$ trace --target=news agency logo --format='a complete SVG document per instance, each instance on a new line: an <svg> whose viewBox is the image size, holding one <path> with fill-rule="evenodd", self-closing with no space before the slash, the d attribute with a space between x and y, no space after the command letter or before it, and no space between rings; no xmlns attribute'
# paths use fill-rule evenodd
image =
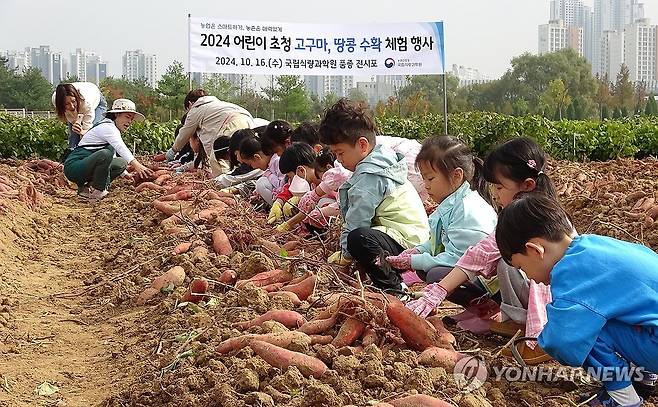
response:
<svg viewBox="0 0 658 407"><path fill-rule="evenodd" d="M387 68L391 68L395 66L395 60L392 58L387 58L384 63L385 67Z"/></svg>
<svg viewBox="0 0 658 407"><path fill-rule="evenodd" d="M467 392L471 392L480 388L486 381L488 377L488 373L484 359L479 356L469 356L463 358L456 363L453 374L456 384L463 390Z"/></svg>

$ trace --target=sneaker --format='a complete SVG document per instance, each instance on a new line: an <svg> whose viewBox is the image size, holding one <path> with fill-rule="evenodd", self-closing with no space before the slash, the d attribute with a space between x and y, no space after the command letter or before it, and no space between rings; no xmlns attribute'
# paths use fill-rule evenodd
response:
<svg viewBox="0 0 658 407"><path fill-rule="evenodd" d="M527 365L533 366L545 362L552 360L551 356L545 353L538 345L533 349L526 345L525 341L516 343L516 347L520 356ZM501 354L506 357L514 359L514 356L510 347L507 347L502 350Z"/></svg>
<svg viewBox="0 0 658 407"><path fill-rule="evenodd" d="M490 327L490 331L504 337L511 338L520 330L521 334L525 333L525 325L517 323L512 320L501 322L493 321Z"/></svg>
<svg viewBox="0 0 658 407"><path fill-rule="evenodd" d="M409 302L412 298L411 294L408 290L408 288L405 283L401 283L400 288L396 289L391 289L383 290L387 293L394 296L404 303Z"/></svg>
<svg viewBox="0 0 658 407"><path fill-rule="evenodd" d="M596 395L597 396L586 404L591 407L640 407L643 401L641 398L640 403L628 406L623 406L615 401L604 389L600 389ZM592 397L592 394L588 395L584 395L580 397L580 402L582 403Z"/></svg>
<svg viewBox="0 0 658 407"><path fill-rule="evenodd" d="M656 383L658 380L658 375L653 373L645 372L644 375L644 380L640 381L633 381L632 384L639 396L645 399L649 398L655 393L656 387Z"/></svg>
<svg viewBox="0 0 658 407"><path fill-rule="evenodd" d="M89 195L87 199L91 202L95 202L102 199L108 194L108 190L103 190L101 191L96 189L90 186L89 191Z"/></svg>
<svg viewBox="0 0 658 407"><path fill-rule="evenodd" d="M88 200L91 192L89 187L85 187L87 186L83 187L78 187L78 190L77 195L82 198Z"/></svg>

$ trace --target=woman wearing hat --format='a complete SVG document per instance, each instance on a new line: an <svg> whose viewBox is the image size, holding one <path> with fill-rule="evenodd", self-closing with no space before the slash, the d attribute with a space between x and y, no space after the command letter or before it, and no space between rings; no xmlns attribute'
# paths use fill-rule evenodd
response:
<svg viewBox="0 0 658 407"><path fill-rule="evenodd" d="M60 119L67 122L69 134L69 149L72 150L77 146L82 136L95 125L104 119L104 115L107 109L107 104L103 95L99 89L94 83L88 82L73 82L75 83L58 84L52 96L52 102Z"/></svg>
<svg viewBox="0 0 658 407"><path fill-rule="evenodd" d="M116 99L106 115L106 119L90 129L81 140L77 147L69 155L64 163L64 173L68 179L78 185L78 195L91 201L96 201L106 196L108 192L107 188L112 180L124 173L128 164L134 167L140 177L145 178L151 175L152 171L140 163L129 150L122 139L121 134L125 132L134 120L143 120L144 116L136 110L135 104L127 99ZM115 157L116 152L121 158Z"/></svg>

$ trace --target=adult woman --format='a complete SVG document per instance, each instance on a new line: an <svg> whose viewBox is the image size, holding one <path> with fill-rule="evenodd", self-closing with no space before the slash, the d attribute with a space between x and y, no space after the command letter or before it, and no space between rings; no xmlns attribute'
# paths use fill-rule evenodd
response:
<svg viewBox="0 0 658 407"><path fill-rule="evenodd" d="M144 166L134 157L121 138L121 133L125 132L134 120L143 120L144 116L136 111L135 103L127 99L116 99L112 105L112 109L107 112L106 119L88 131L77 147L68 156L64 164L64 173L67 178L78 185L78 195L91 201L96 201L105 197L108 193L107 188L112 180L125 172L128 164L133 166L141 178L146 178L151 175L152 171ZM115 152L119 154L121 158L115 157Z"/></svg>
<svg viewBox="0 0 658 407"><path fill-rule="evenodd" d="M77 146L82 136L90 130L95 125L103 120L107 107L106 101L99 89L95 84L88 82L74 82L76 83L58 84L52 98L52 102L56 109L57 116L68 123L69 139L69 149L72 150Z"/></svg>

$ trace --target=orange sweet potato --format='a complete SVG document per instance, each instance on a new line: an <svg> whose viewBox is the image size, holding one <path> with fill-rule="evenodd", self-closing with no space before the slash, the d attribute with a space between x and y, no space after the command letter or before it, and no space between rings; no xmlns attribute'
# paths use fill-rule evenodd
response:
<svg viewBox="0 0 658 407"><path fill-rule="evenodd" d="M289 347L293 342L300 343L310 343L311 339L308 335L295 331L290 331L288 332L281 332L257 335L258 334L248 334L228 339L222 342L216 347L215 352L222 354L226 354L230 352L239 350L249 345L252 340L257 340L269 343L284 348Z"/></svg>
<svg viewBox="0 0 658 407"><path fill-rule="evenodd" d="M276 291L272 292L268 292L268 296L272 298L278 297L279 296L283 296L289 298L294 306L298 306L301 305L301 300L298 298L296 294L291 292L285 291Z"/></svg>
<svg viewBox="0 0 658 407"><path fill-rule="evenodd" d="M441 340L449 344L455 344L456 340L453 334L445 328L441 317L437 315L430 317L426 318L426 321L430 323L436 330Z"/></svg>
<svg viewBox="0 0 658 407"><path fill-rule="evenodd" d="M273 309L268 311L267 312L252 320L236 324L238 328L245 330L255 326L259 326L264 322L273 320L278 322L289 328L297 328L303 325L307 320L300 314L294 311Z"/></svg>
<svg viewBox="0 0 658 407"><path fill-rule="evenodd" d="M418 363L424 366L431 367L442 367L448 371L453 372L456 363L466 355L464 355L453 350L437 347L430 347L421 353L418 359Z"/></svg>
<svg viewBox="0 0 658 407"><path fill-rule="evenodd" d="M375 330L370 327L366 327L362 336L362 345L364 348L372 344L378 344L379 339L377 334Z"/></svg>
<svg viewBox="0 0 658 407"><path fill-rule="evenodd" d="M310 335L311 340L311 344L313 345L317 344L324 345L330 344L335 339L330 335Z"/></svg>
<svg viewBox="0 0 658 407"><path fill-rule="evenodd" d="M158 154L153 157L153 161L158 162L163 162L166 160L166 156L165 153L160 153L162 154Z"/></svg>
<svg viewBox="0 0 658 407"><path fill-rule="evenodd" d="M361 321L354 317L350 317L345 320L341 326L335 338L332 343L336 348L352 345L356 340L362 336L365 330L366 325Z"/></svg>
<svg viewBox="0 0 658 407"><path fill-rule="evenodd" d="M229 284L234 284L237 279L237 273L233 270L225 270L220 276L218 280L220 283Z"/></svg>
<svg viewBox="0 0 658 407"><path fill-rule="evenodd" d="M165 273L158 277L153 280L151 287L157 290L167 286L171 283L175 286L181 285L185 279L185 272L183 268L179 266L174 266Z"/></svg>
<svg viewBox="0 0 658 407"><path fill-rule="evenodd" d="M173 255L177 255L185 253L189 251L191 247L191 242L183 242L185 243L181 243L174 248L172 252Z"/></svg>
<svg viewBox="0 0 658 407"><path fill-rule="evenodd" d="M440 399L432 397L427 395L421 394L414 395L403 397L388 402L394 407L453 407L452 405Z"/></svg>
<svg viewBox="0 0 658 407"><path fill-rule="evenodd" d="M299 327L298 331L311 335L321 334L331 329L336 323L337 319L336 314L330 317L325 319L315 319L306 323Z"/></svg>
<svg viewBox="0 0 658 407"><path fill-rule="evenodd" d="M137 305L143 305L150 300L159 294L160 291L151 287L149 287L140 294L136 301Z"/></svg>
<svg viewBox="0 0 658 407"><path fill-rule="evenodd" d="M164 173L166 174L160 175L152 182L155 184L160 186L164 184L167 181L173 178L172 177L169 173L168 173Z"/></svg>
<svg viewBox="0 0 658 407"><path fill-rule="evenodd" d="M197 303L206 299L208 296L202 295L207 293L209 285L208 281L202 278L198 278L193 280L190 285L186 293L181 297L181 302L190 302Z"/></svg>
<svg viewBox="0 0 658 407"><path fill-rule="evenodd" d="M315 288L316 280L316 275L311 275L299 283L295 284L288 285L282 288L283 291L287 291L295 293L299 299L303 301L307 299L313 292Z"/></svg>
<svg viewBox="0 0 658 407"><path fill-rule="evenodd" d="M220 228L216 228L212 235L213 246L213 250L218 254L223 255L229 255L233 252L233 248L232 248L228 237L224 231Z"/></svg>
<svg viewBox="0 0 658 407"><path fill-rule="evenodd" d="M254 352L271 365L280 369L286 369L291 366L296 366L304 376L312 376L319 379L328 369L326 365L320 360L314 357L297 352L291 351L263 341L255 340L251 340L250 346Z"/></svg>
<svg viewBox="0 0 658 407"><path fill-rule="evenodd" d="M178 192L161 197L159 200L165 202L169 201L184 200L189 200L194 198L195 197L195 193L193 191L189 190L180 190Z"/></svg>
<svg viewBox="0 0 658 407"><path fill-rule="evenodd" d="M140 192L146 189L148 189L158 191L163 191L165 188L160 185L156 184L153 182L144 182L140 184L135 188L135 192Z"/></svg>
<svg viewBox="0 0 658 407"><path fill-rule="evenodd" d="M290 281L292 278L292 274L287 270L282 270L277 269L269 271L260 273L246 280L241 280L236 283L236 287L240 288L246 284L251 283L258 287L266 286L267 285L277 283Z"/></svg>
<svg viewBox="0 0 658 407"><path fill-rule="evenodd" d="M441 346L442 342L436 330L422 318L417 315L406 307L401 301L396 299L390 301L386 308L387 315L389 319L395 326L399 328L403 339L408 346L414 350L421 351L434 346Z"/></svg>

